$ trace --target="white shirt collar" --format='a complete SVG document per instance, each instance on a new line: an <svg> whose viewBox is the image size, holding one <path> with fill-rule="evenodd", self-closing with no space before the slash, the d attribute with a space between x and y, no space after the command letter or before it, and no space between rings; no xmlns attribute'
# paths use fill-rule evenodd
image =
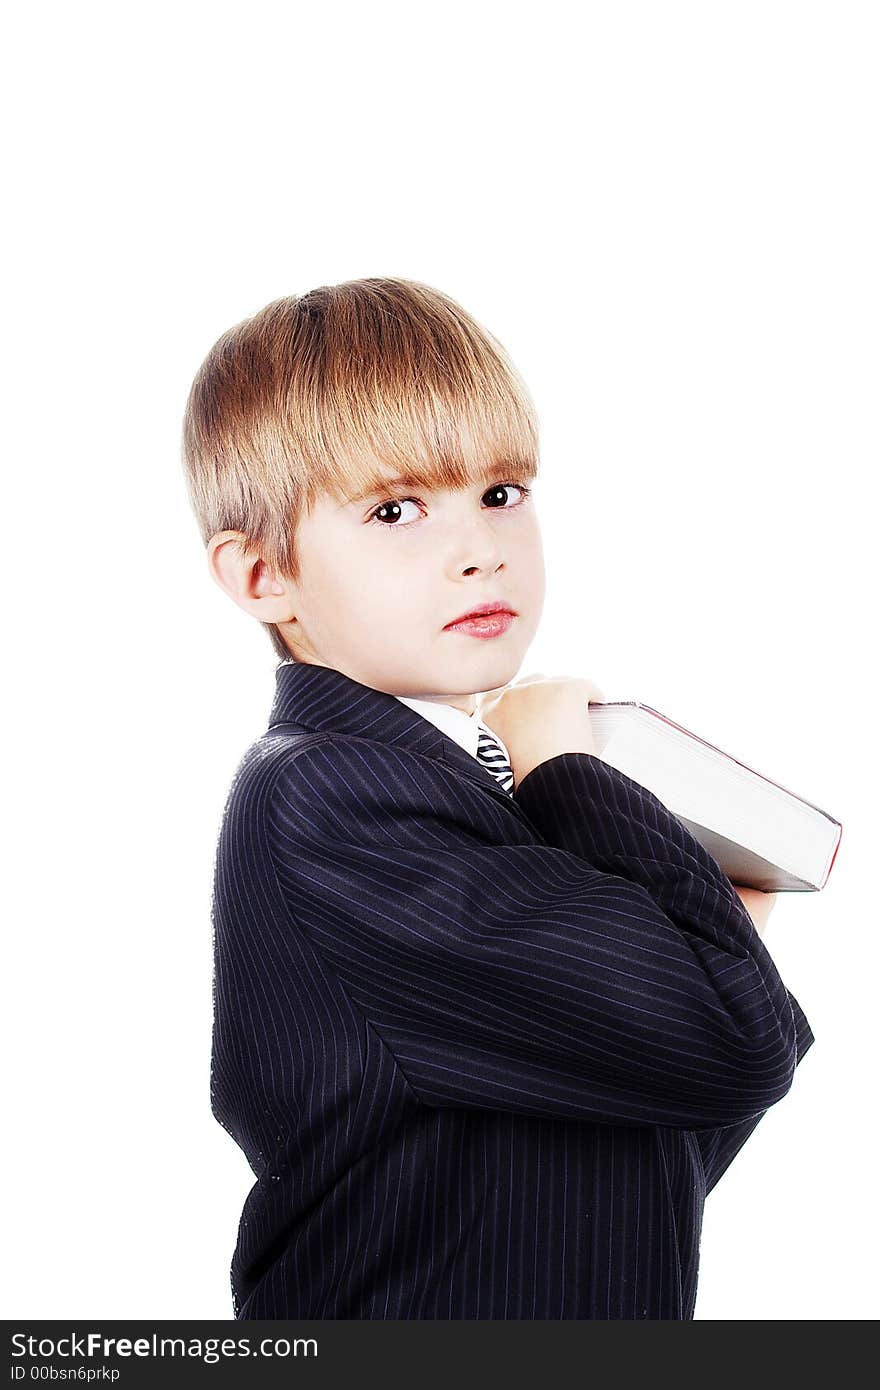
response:
<svg viewBox="0 0 880 1390"><path fill-rule="evenodd" d="M476 711L470 715L454 706L445 703L425 700L397 695L397 699L433 723L444 733L456 741L473 756L477 757L478 736L480 728L487 728L479 719ZM502 741L493 731L486 729L503 749L506 759L510 761L507 750Z"/></svg>

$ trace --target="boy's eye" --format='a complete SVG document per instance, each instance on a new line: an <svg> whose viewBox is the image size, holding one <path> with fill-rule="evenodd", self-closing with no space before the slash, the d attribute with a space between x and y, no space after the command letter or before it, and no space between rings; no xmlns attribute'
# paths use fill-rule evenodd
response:
<svg viewBox="0 0 880 1390"><path fill-rule="evenodd" d="M515 490L522 494L521 500L525 500L531 493L531 489L524 484L510 482L493 485L484 496L492 499L491 504L506 510L504 494L511 490Z"/></svg>
<svg viewBox="0 0 880 1390"><path fill-rule="evenodd" d="M409 498L392 499L383 503L371 513L371 519L382 524L397 524L404 508L408 505L416 508L418 515L418 506L415 499ZM399 524L406 525L414 518L410 518Z"/></svg>
<svg viewBox="0 0 880 1390"><path fill-rule="evenodd" d="M389 498L370 512L369 522L383 525L388 529L401 529L412 524L420 515L418 498ZM483 495L484 499L489 499L489 506L497 509L508 510L513 508L506 504L508 494L512 491L522 494L521 499L512 505L517 506L531 494L531 489L524 484L511 482L494 485ZM401 521L401 516L405 516L404 509L408 504L416 509L416 515Z"/></svg>

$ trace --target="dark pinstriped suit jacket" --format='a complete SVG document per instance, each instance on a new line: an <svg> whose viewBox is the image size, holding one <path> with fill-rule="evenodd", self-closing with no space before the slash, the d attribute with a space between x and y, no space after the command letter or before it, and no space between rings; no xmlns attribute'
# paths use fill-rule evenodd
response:
<svg viewBox="0 0 880 1390"><path fill-rule="evenodd" d="M232 781L218 842L213 904L215 964L211 1094L213 1114L241 1146L256 1176L242 1214L231 1270L234 1315L242 1319L689 1319L694 1313L703 1200L769 1107L784 1097L813 1034L728 880L705 850L652 793L591 755L563 753L534 768L510 797L465 749L399 700L326 667L279 665L269 728L246 752Z"/></svg>

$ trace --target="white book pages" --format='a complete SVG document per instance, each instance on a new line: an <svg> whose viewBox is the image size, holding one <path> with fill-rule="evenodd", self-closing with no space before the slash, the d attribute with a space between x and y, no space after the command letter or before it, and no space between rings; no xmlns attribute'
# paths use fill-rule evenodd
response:
<svg viewBox="0 0 880 1390"><path fill-rule="evenodd" d="M589 710L598 757L650 790L683 823L712 856L732 882L769 891L816 891L826 883L842 832L842 824L822 810L648 706L635 701L590 703Z"/></svg>

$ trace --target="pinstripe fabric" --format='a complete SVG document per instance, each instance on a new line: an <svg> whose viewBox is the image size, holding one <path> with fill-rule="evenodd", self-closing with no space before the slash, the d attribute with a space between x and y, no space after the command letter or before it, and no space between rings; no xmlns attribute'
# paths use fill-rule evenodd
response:
<svg viewBox="0 0 880 1390"><path fill-rule="evenodd" d="M504 1319L687 1319L693 1316L704 1199L766 1111L786 1094L813 1033L724 874L684 826L647 789L588 754L561 754L530 771L511 797L470 753L401 701L327 667L280 665L268 730L249 747L234 774L218 840L212 909L215 957L211 1095L213 1114L241 1147L257 1178L244 1205L230 1272L236 1318Z"/></svg>

